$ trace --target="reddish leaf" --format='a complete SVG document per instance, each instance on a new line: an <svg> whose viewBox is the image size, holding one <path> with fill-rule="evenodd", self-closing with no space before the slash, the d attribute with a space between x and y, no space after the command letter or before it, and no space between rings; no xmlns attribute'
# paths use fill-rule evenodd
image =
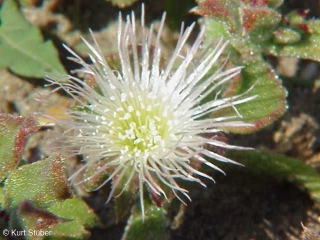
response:
<svg viewBox="0 0 320 240"><path fill-rule="evenodd" d="M5 187L6 209L9 211L13 211L22 202L27 200L32 202L37 207L45 208L50 206L56 202L64 200L71 197L72 195L67 179L67 178L64 160L58 156L53 156L46 159L31 164L25 165L11 172L5 183Z"/></svg>
<svg viewBox="0 0 320 240"><path fill-rule="evenodd" d="M267 6L268 2L267 0L243 0L241 1L253 7L256 7Z"/></svg>
<svg viewBox="0 0 320 240"><path fill-rule="evenodd" d="M17 117L10 115L4 114L0 114L0 181L2 181L6 178L9 171L16 168L20 163L20 159L23 153L24 148L28 137L38 130L37 121L32 117Z"/></svg>
<svg viewBox="0 0 320 240"><path fill-rule="evenodd" d="M51 228L55 226L56 224L67 221L67 220L60 218L49 212L35 207L33 204L27 201L22 201L19 205L17 213L22 224L26 230L30 229L37 230L46 230L47 228Z"/></svg>
<svg viewBox="0 0 320 240"><path fill-rule="evenodd" d="M281 20L281 15L275 11L269 8L265 7L257 8L247 7L243 7L242 10L242 29L250 34L254 41L255 40L257 39L262 40L260 39L265 40L265 38L271 37L272 30L278 25ZM263 37L260 36L263 35Z"/></svg>
<svg viewBox="0 0 320 240"><path fill-rule="evenodd" d="M227 7L227 1L221 0L207 0L201 1L202 0L198 1L199 6L198 7L195 11L194 9L193 12L205 17L215 17L225 19L230 19L231 15Z"/></svg>

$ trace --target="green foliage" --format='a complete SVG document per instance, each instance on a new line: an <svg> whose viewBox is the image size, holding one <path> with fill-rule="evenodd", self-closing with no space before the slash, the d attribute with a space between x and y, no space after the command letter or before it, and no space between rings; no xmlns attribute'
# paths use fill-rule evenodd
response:
<svg viewBox="0 0 320 240"><path fill-rule="evenodd" d="M164 208L159 208L154 205L149 203L148 206L146 203L145 214L145 219L142 218L140 209L136 206L132 208L132 213L128 221L128 225L126 227L125 232L121 240L165 240L169 239L169 234L165 231L169 224L166 216L166 212Z"/></svg>
<svg viewBox="0 0 320 240"><path fill-rule="evenodd" d="M1 135L0 140L0 151L1 181L5 180L0 189L0 208L9 218L9 222L0 224L1 229L23 229L26 239L59 239L63 238L74 239L84 239L91 235L85 228L92 228L97 224L98 220L94 213L84 202L84 201L73 196L71 189L68 183L64 159L59 156L51 156L47 159L20 166L22 154L28 137L38 129L37 124L34 118L13 117L13 116L2 114L0 116Z"/></svg>
<svg viewBox="0 0 320 240"><path fill-rule="evenodd" d="M17 211L17 215L20 225L25 229L28 234L26 233L27 239L49 239L87 239L91 234L85 229L93 227L97 224L97 218L93 211L80 199L74 197L74 198L56 202L46 210L40 208L36 208L32 203L24 201L20 203ZM33 232L36 230L39 231L37 235L42 233L44 236L34 236ZM42 221L37 221L42 218Z"/></svg>
<svg viewBox="0 0 320 240"><path fill-rule="evenodd" d="M42 209L35 207L31 202L25 201L20 203L15 215L11 214L11 218L16 218L17 223L15 223L20 225L12 225L12 229L17 229L18 226L21 226L26 232L26 239L42 239L46 237L52 236L52 227L53 227L62 222L64 222L67 220L59 218L53 214ZM39 221L40 218L43 221Z"/></svg>
<svg viewBox="0 0 320 240"><path fill-rule="evenodd" d="M266 47L265 52L271 54L275 56L290 57L298 57L304 59L308 59L318 61L320 61L320 48L319 44L320 38L320 20L310 20L300 24L300 28L302 29L289 27L285 28L283 27L279 29L285 32L279 37L279 30L274 32L275 37L272 42L266 43ZM280 37L282 41L278 42ZM307 32L301 32L302 30ZM284 43L283 40L287 40Z"/></svg>
<svg viewBox="0 0 320 240"><path fill-rule="evenodd" d="M6 205L5 207L7 211L11 213L20 203L27 200L33 203L36 207L47 208L56 202L71 197L71 193L68 185L66 173L64 164L64 160L59 157L50 157L45 160L39 161L31 164L25 165L11 172L5 183Z"/></svg>
<svg viewBox="0 0 320 240"><path fill-rule="evenodd" d="M83 179L87 179L82 185L83 189L88 192L89 192L93 191L99 187L108 176L108 175L107 171L101 172L98 174L94 174L98 171L103 167L103 163L96 163L94 164L93 164L85 170L83 175Z"/></svg>
<svg viewBox="0 0 320 240"><path fill-rule="evenodd" d="M225 95L231 96L249 91L246 95L258 95L254 100L240 105L237 109L242 117L242 121L251 122L254 126L247 128L242 128L224 129L231 132L244 133L255 131L269 124L281 116L286 109L286 92L283 88L276 74L268 63L266 63L263 57L267 54L284 57L295 57L319 61L320 55L319 40L320 24L319 20L305 20L305 13L300 11L291 12L286 16L282 16L280 12L276 9L282 4L282 1L271 1L231 0L224 1L220 0L198 0L198 7L191 11L204 17L203 22L206 28L206 44L208 45L215 41L215 39L222 36L231 43L228 50L232 64L244 66L240 79L234 81L225 91ZM215 113L218 114L230 115L234 114L234 109L230 109ZM248 91L253 85L255 87Z"/></svg>
<svg viewBox="0 0 320 240"><path fill-rule="evenodd" d="M118 184L120 185L116 190L114 195L119 197L114 199L114 209L117 223L127 218L130 214L133 205L134 205L136 199L137 185L136 187L132 181L130 185L126 187L125 187L124 191L119 195L121 191L124 187L125 180ZM111 183L114 184L114 181ZM141 211L140 214L141 216Z"/></svg>
<svg viewBox="0 0 320 240"><path fill-rule="evenodd" d="M0 183L9 175L9 171L13 170L19 166L25 143L28 137L38 129L36 122L32 117L26 118L20 117L16 117L9 115L4 114L0 114L0 176Z"/></svg>
<svg viewBox="0 0 320 240"><path fill-rule="evenodd" d="M58 74L65 74L65 70L59 61L58 54L51 41L49 40L44 41L39 29L31 25L23 16L20 12L14 0L5 0L1 8L0 15L1 20L0 33L0 55L2 56L0 59L0 68L8 68L15 73L23 76L30 77L43 78L47 73Z"/></svg>
<svg viewBox="0 0 320 240"><path fill-rule="evenodd" d="M84 239L91 235L85 228L92 228L97 224L98 220L94 213L84 202L84 201L73 196L67 180L64 161L61 157L56 156L43 160L22 166L12 171L5 182L4 191L4 199L3 208L10 217L9 226L5 228L18 229L22 227L26 232L25 236L28 239L56 239L66 238L71 239ZM40 233L48 235L38 236L34 236L35 234L39 235ZM41 232L33 233L36 230ZM42 219L42 221L37 220Z"/></svg>
<svg viewBox="0 0 320 240"><path fill-rule="evenodd" d="M62 202L57 202L47 209L48 211L60 218L66 219L66 221L58 223L52 230L52 236L54 236L54 239L59 239L65 237L77 239L81 239L84 237L89 237L90 233L84 228L90 228L94 227L97 223L98 219L94 213L84 202L84 201L78 198L74 197L73 199L68 199Z"/></svg>
<svg viewBox="0 0 320 240"><path fill-rule="evenodd" d="M283 114L286 109L286 93L278 79L275 75L271 67L260 58L257 58L255 62L251 61L246 63L244 68L241 73L241 77L240 81L235 80L227 89L226 92L231 96L234 94L238 94L247 91L251 86L255 86L245 96L254 95L258 96L255 99L237 106L237 109L242 116L241 120L245 122L249 122L253 124L253 126L244 128L240 127L224 127L224 130L235 133L246 133L258 130L269 124ZM222 116L234 116L234 109L228 108L215 112L214 116L224 115Z"/></svg>

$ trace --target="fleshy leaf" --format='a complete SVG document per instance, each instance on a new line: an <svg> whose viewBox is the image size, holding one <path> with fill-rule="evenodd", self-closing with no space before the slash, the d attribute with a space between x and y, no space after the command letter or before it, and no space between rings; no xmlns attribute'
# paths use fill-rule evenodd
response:
<svg viewBox="0 0 320 240"><path fill-rule="evenodd" d="M247 169L256 173L274 177L278 179L284 179L288 181L292 181L301 187L307 190L310 196L316 203L320 204L320 176L315 169L305 164L303 161L285 156L280 154L263 152L263 151L254 150L250 151L228 151L227 156L245 165Z"/></svg>
<svg viewBox="0 0 320 240"><path fill-rule="evenodd" d="M273 32L274 37L273 41L276 43L281 44L292 44L296 43L300 41L301 37L300 33L294 30L295 29L285 28L278 28L277 30Z"/></svg>
<svg viewBox="0 0 320 240"><path fill-rule="evenodd" d="M251 1L229 0L225 1L217 0L199 0L197 8L192 11L205 17L202 22L205 25L206 33L204 44L210 47L217 39L222 37L229 41L229 45L225 52L229 54L230 65L244 67L241 72L240 78L234 79L232 83L227 87L223 93L224 97L232 97L240 94L244 94L243 98L256 96L253 100L239 104L236 108L232 107L214 112L214 116L233 116L238 115L238 120L253 124L249 127L242 127L240 126L231 128L226 126L223 130L236 133L248 133L256 131L271 123L281 116L286 109L286 93L278 77L269 64L266 63L263 57L264 50L263 46L274 38L274 32L281 20L281 15L269 6L274 4L267 1ZM217 93L215 92L210 96L214 98Z"/></svg>
<svg viewBox="0 0 320 240"><path fill-rule="evenodd" d="M229 60L236 66L245 66L242 70L239 78L235 78L232 83L225 89L224 96L226 97L230 97L247 92L243 97L257 96L255 99L237 106L237 110L241 116L238 120L254 124L249 127L230 127L226 126L222 129L226 131L236 133L248 133L256 131L264 127L279 118L286 109L286 92L282 85L278 77L272 69L270 65L266 63L263 59L259 49L254 43L250 43L249 37L245 39L239 35L238 37L233 39L227 35L224 37L230 40L228 51L230 54ZM221 28L217 27L220 23L211 19L205 19L206 28L208 29L205 44L209 45L212 40L217 38L221 32ZM234 108L230 107L231 108L222 109L214 112L213 117L222 116L234 116L236 113ZM211 98L214 98L216 93L212 93ZM216 33L214 29L218 29Z"/></svg>
<svg viewBox="0 0 320 240"><path fill-rule="evenodd" d="M227 20L231 19L232 16L229 10L230 10L234 9L228 7L232 4L232 0L226 0L228 1L220 0L199 0L197 1L198 5L199 6L192 10L192 12L201 15L205 17L209 17L217 19L221 20L219 21ZM239 6L239 4L236 5Z"/></svg>
<svg viewBox="0 0 320 240"><path fill-rule="evenodd" d="M242 93L246 91L251 87L253 88L244 96L247 97L256 95L257 97L249 102L238 105L237 110L242 117L238 119L248 123L252 123L253 125L249 127L227 127L222 128L226 131L236 133L247 133L259 130L278 118L286 109L286 91L281 87L281 83L270 66L263 62L258 60L254 63L248 63L241 73L240 81L234 81L234 83L230 85L227 91L230 96ZM232 107L215 112L213 116L217 116L223 114L223 116L235 116L235 111Z"/></svg>
<svg viewBox="0 0 320 240"><path fill-rule="evenodd" d="M0 183L6 178L10 171L16 168L20 163L20 159L23 153L24 148L28 137L32 134L38 129L37 124L34 118L30 117L25 118L21 117L15 117L10 115L4 114L0 114Z"/></svg>
<svg viewBox="0 0 320 240"><path fill-rule="evenodd" d="M277 8L283 4L283 0L267 0L268 5L273 8Z"/></svg>
<svg viewBox="0 0 320 240"><path fill-rule="evenodd" d="M306 22L305 19L308 13L308 11L307 10L303 10L299 9L300 10L294 10L290 12L286 15L287 25L288 25L293 28L297 28Z"/></svg>
<svg viewBox="0 0 320 240"><path fill-rule="evenodd" d="M118 196L114 199L114 204L116 219L117 222L119 222L129 216L130 216L130 212L135 200L136 196L137 188L138 188L137 184L133 180L129 185L125 187L125 185L126 179L123 179L118 185L116 190L115 191L114 196ZM115 178L112 182L113 186L115 181L117 180ZM122 193L121 194L122 189L124 189Z"/></svg>
<svg viewBox="0 0 320 240"><path fill-rule="evenodd" d="M283 4L283 0L243 0L241 1L251 6L256 7L261 7L268 6L272 8L276 8Z"/></svg>
<svg viewBox="0 0 320 240"><path fill-rule="evenodd" d="M241 13L242 19L241 18L242 25L242 29L248 33L252 41L257 42L262 42L272 38L272 31L274 30L281 20L281 15L275 11L267 7L259 8L246 7L242 7Z"/></svg>
<svg viewBox="0 0 320 240"><path fill-rule="evenodd" d="M58 54L51 41L49 40L43 41L43 38L39 30L28 22L19 11L17 6L14 0L5 0L1 8L0 15L1 20L0 33L0 55L2 56L0 59L0 67L4 68L8 68L15 73L24 76L42 78L48 73L57 74L65 74L65 71L59 61Z"/></svg>
<svg viewBox="0 0 320 240"><path fill-rule="evenodd" d="M78 223L74 221L70 222L67 222L59 224L56 225L52 230L51 234L52 234L50 238L47 239L51 239L58 240L63 239L71 239L69 240L76 239L80 240L84 239L88 239L90 236L90 232L86 230L83 226L79 225L79 223Z"/></svg>
<svg viewBox="0 0 320 240"><path fill-rule="evenodd" d="M82 179L85 180L81 186L85 191L90 192L96 190L105 180L108 176L108 174L107 170L105 170L101 172L102 167L103 169L104 163L100 162L99 163L95 163L90 166L84 171ZM95 174L98 172L99 172L99 174Z"/></svg>
<svg viewBox="0 0 320 240"><path fill-rule="evenodd" d="M53 156L44 160L23 166L11 172L5 183L6 208L9 212L15 209L22 201L30 201L37 207L46 208L58 201L61 201L71 196L71 194L67 179L64 161L61 157Z"/></svg>
<svg viewBox="0 0 320 240"><path fill-rule="evenodd" d="M62 202L57 202L53 205L48 208L48 210L55 215L60 218L66 219L69 221L59 223L52 228L51 237L50 239L60 239L66 237L69 239L83 239L91 235L85 228L90 228L94 227L97 223L98 219L94 212L89 208L83 200L76 198L72 199L68 199Z"/></svg>
<svg viewBox="0 0 320 240"><path fill-rule="evenodd" d="M231 33L234 32L241 32L241 27L240 16L239 12L240 2L236 0L197 0L199 6L191 10L191 12L205 17L210 18L222 23L227 32Z"/></svg>
<svg viewBox="0 0 320 240"><path fill-rule="evenodd" d="M73 221L77 221L80 224L84 226L89 228L94 226L97 222L98 221L97 217L93 211L94 210L90 209L84 201L78 198L75 197L71 199L66 199L65 201L61 202L57 202L53 205L48 208L48 210L57 216L62 217L60 218L68 219Z"/></svg>
<svg viewBox="0 0 320 240"><path fill-rule="evenodd" d="M305 24L299 26L306 31L311 31L311 33L305 33L301 40L293 44L287 45L273 43L267 44L265 52L276 56L289 57L296 57L313 60L320 61L320 44L319 46L320 38L320 20L310 20Z"/></svg>
<svg viewBox="0 0 320 240"><path fill-rule="evenodd" d="M22 227L25 231L25 235L26 239L40 240L52 235L52 228L59 223L67 221L67 220L58 217L51 213L41 209L37 208L30 202L25 201L20 203L17 212L17 216Z"/></svg>
<svg viewBox="0 0 320 240"><path fill-rule="evenodd" d="M4 188L2 184L0 187L0 210L1 212L4 208L5 202L5 198L4 189L2 188Z"/></svg>
<svg viewBox="0 0 320 240"><path fill-rule="evenodd" d="M128 221L128 225L126 226L124 236L123 234L122 240L132 240L143 239L164 240L169 239L168 232L167 234L166 229L169 223L165 215L166 215L164 208L159 208L151 204L147 204L149 205L145 205L145 216L144 221L142 217L140 209L136 206L133 207L132 213Z"/></svg>

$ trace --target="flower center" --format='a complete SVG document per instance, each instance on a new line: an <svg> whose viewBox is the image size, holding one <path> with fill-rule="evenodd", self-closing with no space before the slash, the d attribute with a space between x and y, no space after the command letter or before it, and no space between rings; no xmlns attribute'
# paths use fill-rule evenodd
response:
<svg viewBox="0 0 320 240"><path fill-rule="evenodd" d="M144 158L145 160L150 156L155 157L162 152L164 152L166 147L165 142L171 129L169 121L173 114L168 114L168 104L157 97L146 96L128 95L128 97L121 94L121 103L114 113L114 123L116 141L121 149L121 153L126 155L130 158Z"/></svg>

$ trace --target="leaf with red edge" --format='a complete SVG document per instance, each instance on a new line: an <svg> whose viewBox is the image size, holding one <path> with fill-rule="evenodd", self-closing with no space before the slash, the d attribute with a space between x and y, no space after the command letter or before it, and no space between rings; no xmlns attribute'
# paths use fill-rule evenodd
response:
<svg viewBox="0 0 320 240"><path fill-rule="evenodd" d="M293 57L312 60L320 62L320 20L309 20L304 23L299 25L302 29L297 29L302 32L306 31L306 33L302 35L301 40L292 44L278 44L275 42L271 42L265 45L266 49L265 50L266 53L276 56L289 57Z"/></svg>
<svg viewBox="0 0 320 240"><path fill-rule="evenodd" d="M198 7L191 11L205 17L215 17L221 19L230 19L232 16L230 12L230 9L228 9L228 5L231 4L231 1L217 0L199 0L198 3Z"/></svg>
<svg viewBox="0 0 320 240"><path fill-rule="evenodd" d="M35 207L32 203L27 201L24 201L19 204L15 217L26 233L25 235L26 239L31 239L35 240L39 239L43 239L47 236L52 236L52 228L56 225L68 221L67 219L60 218L49 212L45 210ZM17 225L13 227L18 227Z"/></svg>
<svg viewBox="0 0 320 240"><path fill-rule="evenodd" d="M24 148L28 137L38 130L37 121L32 117L17 117L5 114L0 114L0 181L2 181L7 177L9 172L17 167L20 163L20 159L23 153Z"/></svg>
<svg viewBox="0 0 320 240"><path fill-rule="evenodd" d="M46 159L31 164L25 165L11 172L5 183L5 208L10 212L14 210L22 202L27 200L32 202L37 207L46 208L57 202L71 197L72 196L70 188L68 183L64 160L58 156L53 156Z"/></svg>
<svg viewBox="0 0 320 240"><path fill-rule="evenodd" d="M17 227L21 226L26 232L26 239L85 239L89 237L90 233L86 228L92 228L98 223L98 219L94 212L87 205L82 199L76 198L72 198L64 201L60 201L51 206L47 209L38 208L30 202L24 201L20 203L16 212L13 212L12 217L16 218L15 222L20 223Z"/></svg>
<svg viewBox="0 0 320 240"><path fill-rule="evenodd" d="M277 8L283 4L283 0L242 0L242 2L253 7L264 7L268 6L272 8Z"/></svg>
<svg viewBox="0 0 320 240"><path fill-rule="evenodd" d="M281 6L283 4L284 0L267 0L267 2L268 6L273 8L277 8Z"/></svg>
<svg viewBox="0 0 320 240"><path fill-rule="evenodd" d="M48 211L63 219L67 219L69 221L61 222L52 228L51 237L53 237L49 239L85 239L90 236L90 232L86 229L96 226L99 221L93 210L81 199L74 197L76 198L68 199L62 202L58 202L48 208Z"/></svg>
<svg viewBox="0 0 320 240"><path fill-rule="evenodd" d="M268 5L268 1L266 0L242 0L242 2L253 7L259 7L266 6Z"/></svg>
<svg viewBox="0 0 320 240"><path fill-rule="evenodd" d="M277 44L293 44L299 42L301 39L301 34L295 30L287 27L282 27L273 32L273 42Z"/></svg>
<svg viewBox="0 0 320 240"><path fill-rule="evenodd" d="M223 24L226 29L231 32L237 32L241 31L241 24L239 20L240 19L239 14L240 2L235 0L198 0L197 2L199 6L195 8L190 11L190 12L201 16L214 19L219 22Z"/></svg>
<svg viewBox="0 0 320 240"><path fill-rule="evenodd" d="M229 65L234 66L244 66L238 78L234 78L231 84L220 91L224 97L231 98L230 102L232 103L232 97L242 95L241 100L249 97L253 97L250 101L246 101L240 104L219 110L214 112L212 117L230 116L235 120L253 124L250 126L240 126L234 127L224 126L222 130L235 133L248 133L256 131L271 123L280 117L285 111L287 107L286 102L286 90L282 87L282 83L270 65L264 60L263 55L264 46L270 41L274 39L274 31L281 22L281 15L270 7L271 2L231 0L224 1L214 0L203 0L198 2L198 7L193 11L205 17L202 22L206 29L206 35L203 44L209 47L214 44L215 39L223 37L229 44L225 51L229 57ZM229 18L233 21L225 21L225 18L219 18L216 14L217 10L217 6L229 12ZM214 92L205 101L216 97L219 92Z"/></svg>
<svg viewBox="0 0 320 240"><path fill-rule="evenodd" d="M257 8L253 7L240 7L241 15L242 28L250 37L253 42L262 42L272 38L272 33L281 21L281 15L277 12L267 7L261 7Z"/></svg>
<svg viewBox="0 0 320 240"><path fill-rule="evenodd" d="M268 6L272 8L276 8L283 4L283 0L242 0L242 2L253 7L264 7Z"/></svg>

